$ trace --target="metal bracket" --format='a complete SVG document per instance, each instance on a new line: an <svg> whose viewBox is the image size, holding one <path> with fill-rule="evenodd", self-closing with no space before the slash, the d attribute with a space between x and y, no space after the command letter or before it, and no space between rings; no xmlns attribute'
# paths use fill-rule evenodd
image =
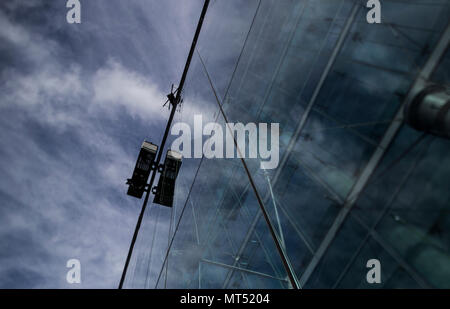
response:
<svg viewBox="0 0 450 309"><path fill-rule="evenodd" d="M152 171L156 169L157 167L156 163L154 161L151 165L150 170L152 170Z"/></svg>
<svg viewBox="0 0 450 309"><path fill-rule="evenodd" d="M158 190L158 187L156 186L154 186L151 191L153 194L156 194Z"/></svg>
<svg viewBox="0 0 450 309"><path fill-rule="evenodd" d="M171 92L167 95L167 99L163 106L164 107L168 104L166 103L170 103L169 108L170 110L170 106L173 106L175 107L179 104L177 103L182 103L183 100L180 101L180 96L178 96L179 87L174 92L174 85L172 84L171 88Z"/></svg>

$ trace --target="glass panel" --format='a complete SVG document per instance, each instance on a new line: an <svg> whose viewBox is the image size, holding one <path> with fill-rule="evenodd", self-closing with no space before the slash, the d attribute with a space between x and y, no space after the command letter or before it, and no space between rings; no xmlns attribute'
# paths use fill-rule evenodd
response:
<svg viewBox="0 0 450 309"><path fill-rule="evenodd" d="M448 22L450 5L447 1L421 2L383 1L382 25L368 25L364 7L349 0L285 1L248 1L241 10L237 2L216 0L212 5L197 49L204 60L229 122L280 123L279 165L276 169L262 170L259 159L245 159L250 178L239 159L204 159L197 174L198 160L186 160L180 173L181 180L179 199L172 215L172 225L165 224L164 228L173 232L175 223L181 220L164 268L148 267L149 260L153 253L152 265L161 264L167 247L167 237L149 244L151 231L139 244L134 263L134 281L161 288L290 288L286 272L256 197L258 195L297 279L308 288L387 288L448 287L449 267L449 196L445 181L450 172L448 141L425 135L404 125L386 149L379 145L389 126L401 120L394 118L419 73L424 67ZM185 91L185 103L195 107L182 119L189 122L195 113L204 115L204 123L217 119L224 126L210 85L196 56L193 61ZM371 285L366 281L367 259L378 258L382 266L382 285ZM441 61L432 80L448 84L448 54ZM229 14L235 27L214 22L219 14ZM373 166L369 163L375 152L382 152L381 162ZM226 42L227 50L219 50L219 40ZM251 185L250 177L256 188L256 193ZM171 222L166 213L165 222Z"/></svg>
<svg viewBox="0 0 450 309"><path fill-rule="evenodd" d="M402 271L399 266L389 254L381 248L379 244L371 239L369 239L364 245L358 255L350 266L337 287L340 288L362 288L366 289L375 288L384 288L386 283L392 288L406 288L412 285L415 287L412 280L406 275L401 276L403 277L398 277L398 273ZM369 284L366 277L368 272L371 268L368 268L366 262L372 259L377 259L380 263L380 284ZM398 280L394 282L395 276L403 281Z"/></svg>

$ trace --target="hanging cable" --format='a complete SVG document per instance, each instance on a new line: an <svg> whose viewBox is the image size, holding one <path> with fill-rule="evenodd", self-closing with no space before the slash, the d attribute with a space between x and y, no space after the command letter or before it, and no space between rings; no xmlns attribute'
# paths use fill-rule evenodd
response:
<svg viewBox="0 0 450 309"><path fill-rule="evenodd" d="M199 171L203 161L203 155L199 164L193 180L189 189L188 194L181 212L180 214L180 218L177 223L173 236L167 249L166 252L164 259L163 264L159 273L155 286L156 289L157 287L163 271L165 269L165 265L167 261L169 253L170 253L176 234L178 230L184 213L192 191L195 182Z"/></svg>
<svg viewBox="0 0 450 309"><path fill-rule="evenodd" d="M128 267L139 231L143 218L148 201L150 193L152 190L153 185L161 160L167 138L177 107L181 102L181 96L186 78L197 42L210 1L211 0L205 0L200 16L191 46L179 85L176 94L172 93L168 96L172 108L158 154L155 163L157 168L154 169L151 177L142 207L132 239L126 260L119 285L119 289L122 289L125 279Z"/></svg>
<svg viewBox="0 0 450 309"><path fill-rule="evenodd" d="M225 100L227 96L233 80L242 56L248 41L250 35L252 30L261 5L261 0L259 0L259 2L254 15L248 31L246 37L244 41L243 46L238 57L232 74L226 90L224 96L222 100L222 106L226 102Z"/></svg>
<svg viewBox="0 0 450 309"><path fill-rule="evenodd" d="M290 282L293 288L298 289L300 288L300 284L296 278L295 273L282 246L277 234L276 234L267 212L255 184L254 184L252 176L247 166L236 140L233 135L234 143L244 168L257 199L259 205L262 213L265 219L281 259L284 266ZM212 83L212 81L201 56L197 50L197 52L200 60L204 70L205 74L207 77L211 88L215 96L216 101L219 107L221 113L229 130L231 130L228 124L228 120L224 112L216 91Z"/></svg>
<svg viewBox="0 0 450 309"><path fill-rule="evenodd" d="M155 288L157 288L169 254L173 244L174 239L176 235L184 213L186 207L189 200L192 189L197 177L198 172L203 162L203 156L200 162L196 173L192 182L186 198L185 203L180 214L180 217L177 223L176 227L169 245L166 252L165 257L156 282ZM229 82L223 99L224 101L227 96L236 72L241 60L244 51L248 41L248 39L252 30L257 16L261 5L261 0L259 2L251 23L245 39L239 55L234 68L232 75ZM215 118L216 123L220 115L219 112ZM210 142L210 140L207 141Z"/></svg>

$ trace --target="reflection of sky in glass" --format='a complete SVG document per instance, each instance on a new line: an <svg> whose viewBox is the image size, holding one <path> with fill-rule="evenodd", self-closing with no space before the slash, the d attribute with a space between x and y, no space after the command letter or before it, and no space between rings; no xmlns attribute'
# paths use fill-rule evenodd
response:
<svg viewBox="0 0 450 309"><path fill-rule="evenodd" d="M224 110L229 122L280 122L280 164L278 169L265 173L259 169L257 160L245 159L253 180L298 281L306 288L372 288L365 280L367 259L378 258L383 266L383 283L377 287L449 287L450 267L448 230L450 197L446 179L450 173L449 142L399 125L398 112L423 67L437 67L430 79L440 83L449 83L448 54L438 65L429 61L446 27L450 14L450 5L445 1L437 1L433 4L392 1L383 1L382 25L370 25L365 22L364 5L353 6L353 1L333 1L252 1L238 15L229 1L216 1L209 11L198 49L204 59L220 99L224 99ZM176 194L179 201L174 209L172 228L180 220L165 266L161 268L165 252L152 250L156 227L155 212L149 216L144 228L155 230L142 233L134 261L135 275L127 280L132 287L203 288L289 288L286 272L240 160L205 160L201 162L189 196L186 191L187 185ZM191 97L199 98L209 106L212 120L219 115L212 91L197 59L193 63L186 86L186 101ZM227 23L215 23L214 16L225 12L234 18ZM219 42L226 42L227 49L220 48Z"/></svg>

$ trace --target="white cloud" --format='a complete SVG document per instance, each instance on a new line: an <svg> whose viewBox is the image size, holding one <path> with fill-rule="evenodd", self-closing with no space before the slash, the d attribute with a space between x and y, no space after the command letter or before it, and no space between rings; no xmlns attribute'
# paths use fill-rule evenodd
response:
<svg viewBox="0 0 450 309"><path fill-rule="evenodd" d="M115 202L110 195L116 192L125 195L125 181L130 175L135 160L124 147L118 130L103 127L102 123L116 118L125 112L133 117L146 122L163 120L168 111L162 107L166 93L161 91L151 77L128 68L118 60L110 60L94 73L79 63L72 63L62 46L47 37L13 21L0 11L0 40L4 46L28 64L26 70L16 69L12 65L2 68L0 79L1 114L0 129L0 170L3 176L0 182L0 194L5 192L15 199L7 216L0 216L0 243L5 243L9 234L18 235L20 241L29 241L31 246L19 248L21 254L10 254L2 257L0 265L0 283L14 279L1 277L11 269L19 268L28 274L38 274L45 280L32 287L68 287L65 281L65 262L70 258L80 258L85 275L82 287L116 287L119 279L139 208L137 200L126 199ZM184 109L187 114L204 112L204 103L197 100ZM178 43L181 48L171 50L184 64L186 48ZM22 287L28 287L37 282L16 282ZM187 16L185 20L175 20L182 25L193 20ZM169 221L162 217L161 229L165 229ZM20 9L17 0L9 8Z"/></svg>
<svg viewBox="0 0 450 309"><path fill-rule="evenodd" d="M112 203L108 198L108 192L126 192L125 181L131 171L134 158L130 157L116 137L102 127L98 119L103 119L108 115L105 111L116 113L123 107L132 115L148 119L155 108L150 104L145 105L146 98L154 99L162 96L154 85L142 76L123 67L116 62L108 62L107 66L92 75L77 64L61 63L61 59L52 57L46 47L55 47L53 42L33 33L1 16L0 21L0 37L13 49L23 51L25 56L37 69L24 73L11 67L4 68L1 76L0 91L2 99L0 110L5 113L15 111L12 118L3 118L0 127L1 169L3 178L0 184L0 191L9 193L14 199L14 208L0 220L0 240L11 234L28 237L32 247L23 247L19 253L3 256L0 269L1 277L17 267L27 276L38 275L44 279L40 282L16 282L20 287L69 287L65 281L65 261L70 258L80 258L85 273L82 287L116 287L121 273L131 234L137 215L138 207L131 207L137 202L129 200L125 203ZM30 131L29 122L37 122L42 127L36 132ZM32 133L40 134L39 130L43 130L51 140L42 140ZM7 283L15 278L3 278ZM70 139L61 139L65 133ZM54 49L58 55L59 46ZM161 98L156 106L161 106ZM89 154L82 153L87 149ZM47 260L44 255L51 256Z"/></svg>
<svg viewBox="0 0 450 309"><path fill-rule="evenodd" d="M46 60L52 60L52 56L57 52L58 44L51 40L44 37L39 33L29 31L24 27L11 21L4 13L0 11L0 39L3 39L19 52L26 60L30 60L34 63L39 65Z"/></svg>
<svg viewBox="0 0 450 309"><path fill-rule="evenodd" d="M113 109L119 107L124 107L127 112L134 117L139 117L143 119L158 118L161 111L161 106L165 99L165 95L157 88L156 84L151 81L147 78L137 73L124 68L121 64L113 60L109 60L106 66L97 71L93 77L93 87L94 93L93 102L99 105L106 110Z"/></svg>

